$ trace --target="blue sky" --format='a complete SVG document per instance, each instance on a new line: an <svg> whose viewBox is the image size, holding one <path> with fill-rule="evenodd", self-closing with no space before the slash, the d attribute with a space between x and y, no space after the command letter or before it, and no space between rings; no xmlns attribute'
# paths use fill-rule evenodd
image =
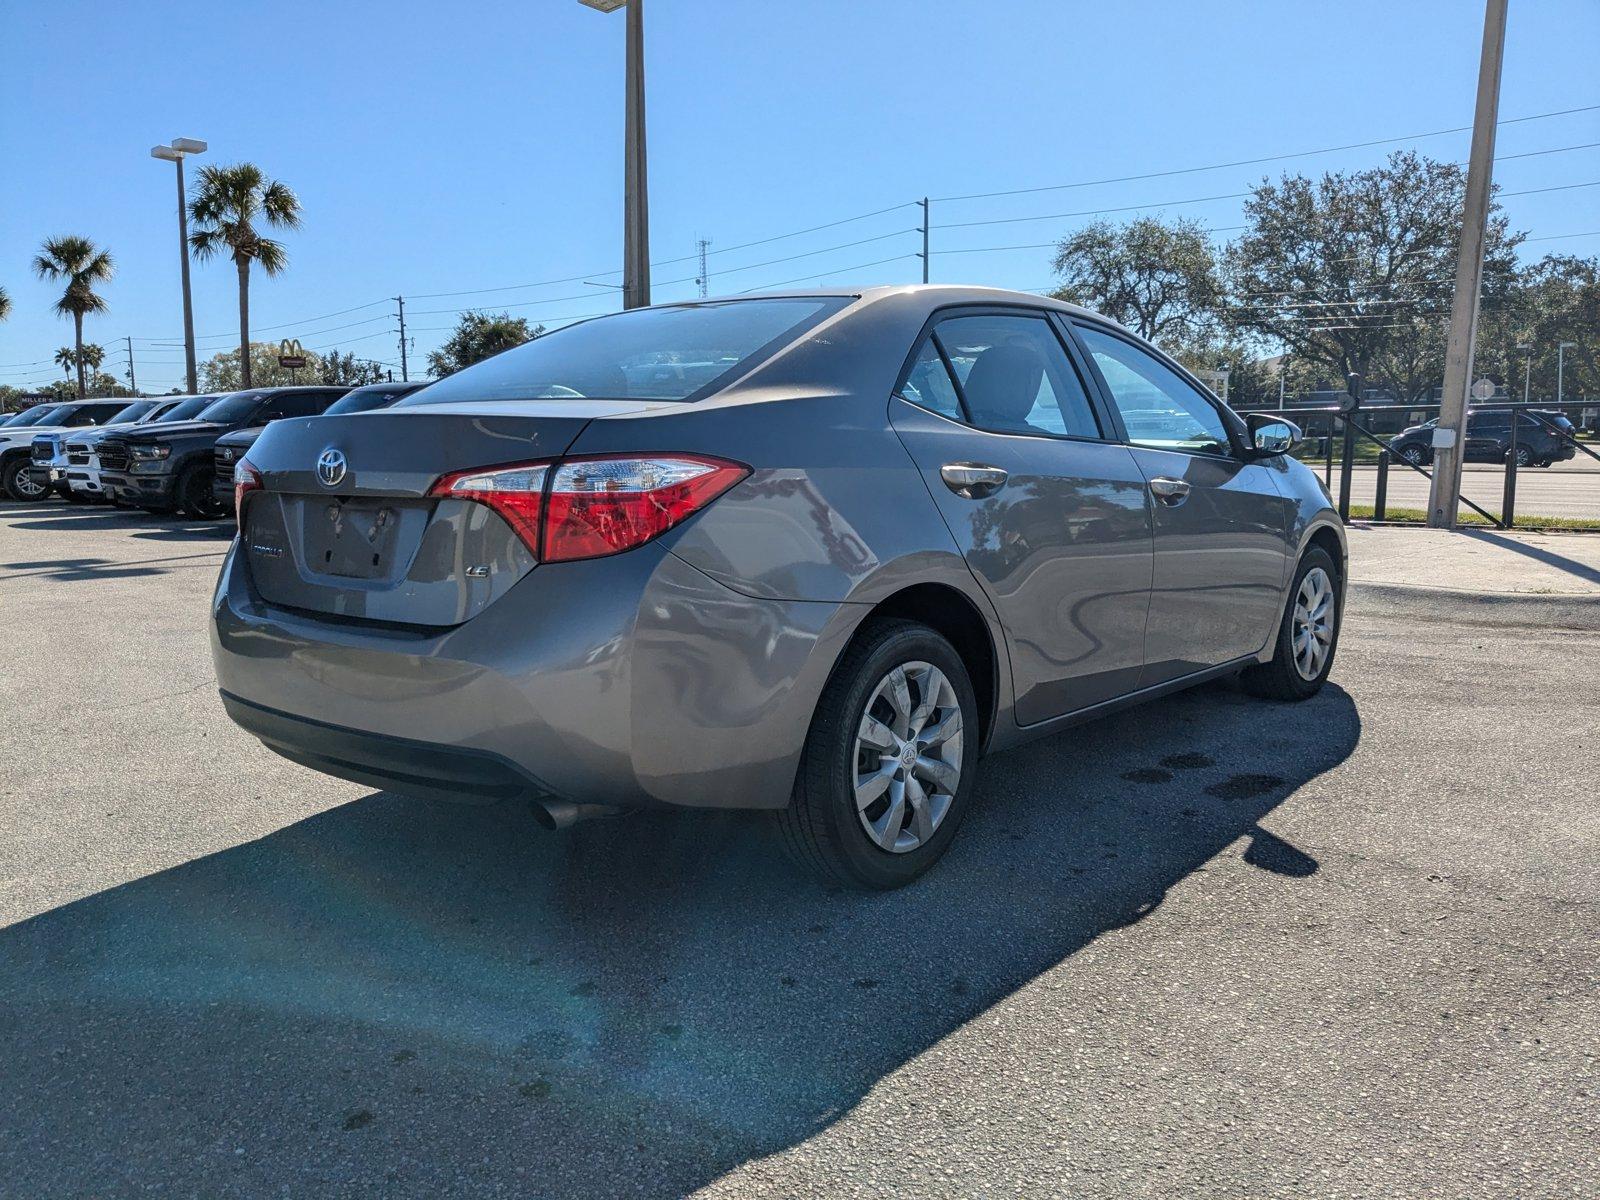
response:
<svg viewBox="0 0 1600 1200"><path fill-rule="evenodd" d="M252 281L253 332L397 363L390 296L405 294L419 362L467 305L552 321L614 307L616 294L569 277L617 280L620 266L623 15L602 16L572 0L183 4L0 0L0 163L0 283L13 295L13 318L0 328L0 383L27 385L56 377L47 360L72 334L27 266L44 236L78 232L111 249L119 270L85 336L112 349L132 335L141 387L163 390L182 382L181 326L172 168L147 157L150 145L184 135L210 141L209 163L251 159L300 193L306 227L287 236L291 267L280 279ZM695 295L693 261L696 237L710 237L713 295L782 282L848 284L918 279L917 210L909 206L740 250L735 247L916 200L1150 173L1469 125L1483 12L1476 0L1082 3L1065 0L648 0L646 13L653 256L657 301ZM933 280L1041 288L1051 283L1048 247L965 254L954 250L1050 242L1089 217L957 225L1140 205L1237 225L1238 200L1200 200L1242 191L1264 173L1366 167L1393 147L1383 146L1180 176L933 204ZM1599 104L1600 5L1589 0L1512 4L1501 106L1503 119ZM1513 223L1546 238L1600 230L1600 187L1509 197ZM196 325L203 357L236 342L236 287L230 265L194 266ZM1505 161L1496 176L1507 192L1600 180L1600 148ZM1600 142L1600 110L1501 127L1500 155ZM1600 254L1600 236L1535 242L1529 250ZM1466 133L1414 142L1439 157L1465 159Z"/></svg>

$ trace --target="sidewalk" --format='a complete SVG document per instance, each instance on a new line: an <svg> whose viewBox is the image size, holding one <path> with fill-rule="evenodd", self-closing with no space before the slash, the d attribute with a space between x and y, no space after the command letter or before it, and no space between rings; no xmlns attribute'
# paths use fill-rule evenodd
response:
<svg viewBox="0 0 1600 1200"><path fill-rule="evenodd" d="M1525 533L1472 530L1447 531L1424 528L1367 527L1354 525L1348 529L1351 584L1450 591L1479 595L1579 597L1600 597L1600 534Z"/></svg>

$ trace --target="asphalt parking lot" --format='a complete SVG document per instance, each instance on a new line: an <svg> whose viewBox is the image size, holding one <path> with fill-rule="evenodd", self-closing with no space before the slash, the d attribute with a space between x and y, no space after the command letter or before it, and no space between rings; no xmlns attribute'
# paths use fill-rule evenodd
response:
<svg viewBox="0 0 1600 1200"><path fill-rule="evenodd" d="M223 529L53 505L0 507L0 610L9 701L0 750L0 1193L19 1196L782 1196L1571 1196L1593 1193L1600 1139L1600 754L1600 609L1534 595L1486 608L1469 595L1357 588L1331 686L1309 704L1284 708L1214 685L987 761L973 814L946 860L918 886L880 897L829 891L787 867L755 819L634 817L547 835L518 810L441 807L329 780L276 758L226 722L214 693L204 630L208 597L226 541Z"/></svg>

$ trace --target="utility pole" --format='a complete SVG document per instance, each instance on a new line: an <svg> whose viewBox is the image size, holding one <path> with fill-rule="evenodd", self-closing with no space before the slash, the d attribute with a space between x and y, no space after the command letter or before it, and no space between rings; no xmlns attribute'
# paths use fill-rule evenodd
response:
<svg viewBox="0 0 1600 1200"><path fill-rule="evenodd" d="M402 381L408 381L407 339L405 325L403 296L397 296L399 333L399 347L402 377Z"/></svg>
<svg viewBox="0 0 1600 1200"><path fill-rule="evenodd" d="M624 309L648 306L651 302L649 250L644 63L642 0L626 0L626 130L624 288Z"/></svg>
<svg viewBox="0 0 1600 1200"><path fill-rule="evenodd" d="M1499 94L1508 0L1486 0L1477 94L1457 268L1446 353L1440 417L1434 435L1434 473L1430 485L1429 526L1450 529L1455 528L1460 495L1463 437L1469 388L1471 384L1487 214L1490 201Z"/></svg>
<svg viewBox="0 0 1600 1200"><path fill-rule="evenodd" d="M922 262L922 281L925 285L930 282L930 221L929 217L930 203L928 198L924 197L919 202L922 212L922 222L921 226L922 240L922 251L920 255Z"/></svg>
<svg viewBox="0 0 1600 1200"><path fill-rule="evenodd" d="M133 349L130 335L125 338L128 355L128 374L130 389L135 396L139 395L136 381Z"/></svg>
<svg viewBox="0 0 1600 1200"><path fill-rule="evenodd" d="M708 275L707 254L710 243L709 239L701 238L697 240L698 256L698 275L695 282L697 283L699 298L704 299L708 297Z"/></svg>

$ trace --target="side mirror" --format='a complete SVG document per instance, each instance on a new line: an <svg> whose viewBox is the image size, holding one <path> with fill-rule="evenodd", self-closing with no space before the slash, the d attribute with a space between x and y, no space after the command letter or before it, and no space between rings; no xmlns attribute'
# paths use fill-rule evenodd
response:
<svg viewBox="0 0 1600 1200"><path fill-rule="evenodd" d="M1288 453L1302 441L1302 433L1299 427L1287 420L1271 414L1259 413L1246 415L1252 449L1259 456L1280 456Z"/></svg>

